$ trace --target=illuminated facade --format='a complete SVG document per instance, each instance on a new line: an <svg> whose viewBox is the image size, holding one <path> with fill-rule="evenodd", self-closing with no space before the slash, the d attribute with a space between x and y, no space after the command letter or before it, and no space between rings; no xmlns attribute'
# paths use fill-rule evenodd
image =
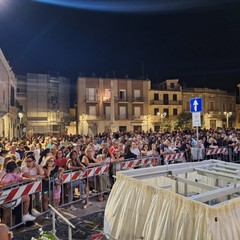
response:
<svg viewBox="0 0 240 240"><path fill-rule="evenodd" d="M229 127L233 127L237 126L236 115L236 100L235 95L219 89L197 88L190 88L182 89L178 79L169 79L160 84L155 89L151 88L150 80L115 79L103 78L92 78L78 77L78 90L77 125L78 133L94 135L97 133L110 130L113 131L135 131L139 130L148 131L157 131L162 130L161 127L164 120L170 122L174 123L180 113L190 111L190 98L199 97L203 99L203 109L202 114L203 118L202 127L208 128L227 127L227 122ZM227 120L226 113L232 113Z"/></svg>
<svg viewBox="0 0 240 240"><path fill-rule="evenodd" d="M17 84L15 75L13 72L11 67L10 67L8 62L0 48L0 104L0 136L6 137L9 139L11 139L18 136L18 128L19 120L17 116L18 116L18 111L16 99L16 84Z"/></svg>
<svg viewBox="0 0 240 240"><path fill-rule="evenodd" d="M30 135L35 134L65 134L66 129L66 125L70 119L69 115L70 101L70 84L69 79L59 76L52 76L48 74L42 74L28 73L27 76L18 76L18 98L22 105L25 113L26 127L26 133Z"/></svg>
<svg viewBox="0 0 240 240"><path fill-rule="evenodd" d="M97 133L111 130L112 131L136 131L140 130L147 131L149 127L147 116L148 116L148 92L150 89L150 80L119 79L101 78L94 78L79 77L78 80L77 92L78 96L77 109L77 116L78 134L87 134L94 135Z"/></svg>
<svg viewBox="0 0 240 240"><path fill-rule="evenodd" d="M239 129L240 129L240 84L238 84L237 86L237 90L236 99L237 97L236 104L236 128Z"/></svg>
<svg viewBox="0 0 240 240"><path fill-rule="evenodd" d="M227 120L224 112L228 113L229 111L233 114L228 118L229 123L229 127L235 127L236 123L236 98L234 94L227 93L227 91L217 89L201 88L188 88L183 90L183 111L190 111L190 106L189 99L197 97L201 97L203 102L203 112L202 110L203 121L202 126L209 129L210 128L214 129L218 127L227 127Z"/></svg>
<svg viewBox="0 0 240 240"><path fill-rule="evenodd" d="M151 123L151 127L154 131L158 131L161 130L161 125L165 118L170 120L172 121L176 120L177 116L182 112L182 88L179 83L179 79L169 79L160 84L156 89L151 89L149 92L149 116Z"/></svg>

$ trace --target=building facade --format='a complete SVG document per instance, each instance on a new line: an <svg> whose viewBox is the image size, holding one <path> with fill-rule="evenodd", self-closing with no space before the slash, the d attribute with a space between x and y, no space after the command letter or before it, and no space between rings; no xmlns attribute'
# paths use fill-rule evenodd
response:
<svg viewBox="0 0 240 240"><path fill-rule="evenodd" d="M178 115L183 112L190 112L190 99L198 97L203 99L202 123L202 127L208 128L227 127L237 127L238 120L236 110L236 99L235 94L231 94L224 90L204 88L189 88L183 89L180 84L178 79L170 79L163 82L156 88L151 88L150 80L117 79L103 78L92 78L78 77L78 89L77 116L77 122L76 129L79 134L86 134L94 135L97 133L110 130L113 131L135 131L139 130L148 131L156 131L163 130L164 122L172 123L176 122ZM240 117L240 109L239 111L239 119Z"/></svg>
<svg viewBox="0 0 240 240"><path fill-rule="evenodd" d="M25 118L24 118L26 130L26 134L32 135L33 134L61 134L61 135L66 133L66 125L68 124L70 117L69 118L70 100L70 83L69 79L64 77L58 76L52 76L48 74L43 74L29 73L25 76L18 76L18 85L17 94L19 102L22 104L24 112Z"/></svg>
<svg viewBox="0 0 240 240"><path fill-rule="evenodd" d="M17 83L15 75L10 66L3 53L1 49L0 50L0 137L5 137L9 139L11 139L18 136L18 129L19 125L18 112L16 97L16 87Z"/></svg>
<svg viewBox="0 0 240 240"><path fill-rule="evenodd" d="M202 126L209 129L210 128L214 129L218 127L236 127L236 98L235 94L231 94L226 91L217 89L201 88L187 88L183 90L183 111L188 112L190 111L190 99L193 98L198 97L202 98L203 103L202 120L203 118ZM230 113L231 111L231 116L226 116L226 113Z"/></svg>
<svg viewBox="0 0 240 240"><path fill-rule="evenodd" d="M149 117L151 120L151 128L155 131L163 130L160 128L163 124L164 119L168 119L168 120L172 121L176 120L177 116L182 112L182 88L179 83L179 79L169 79L160 84L156 89L150 89L149 94Z"/></svg>
<svg viewBox="0 0 240 240"><path fill-rule="evenodd" d="M142 130L147 131L149 127L149 124L147 116L149 115L148 108L148 92L150 89L150 80L119 79L101 78L94 78L79 77L78 80L77 92L78 96L77 109L77 125L79 134L87 134L94 135L97 133L111 130L112 131L131 131Z"/></svg>

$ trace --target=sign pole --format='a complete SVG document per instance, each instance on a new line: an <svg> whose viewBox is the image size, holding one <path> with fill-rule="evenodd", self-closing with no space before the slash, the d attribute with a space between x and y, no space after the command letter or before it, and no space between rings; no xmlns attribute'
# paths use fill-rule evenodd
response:
<svg viewBox="0 0 240 240"><path fill-rule="evenodd" d="M196 128L197 140L197 159L199 162L199 131L198 127L199 129L198 125Z"/></svg>
<svg viewBox="0 0 240 240"><path fill-rule="evenodd" d="M199 161L199 155L200 157L199 150L200 152L199 139L199 126L201 126L201 121L202 103L202 98L194 98L190 99L190 112L192 113L192 117L193 127L196 127L197 143L197 161Z"/></svg>

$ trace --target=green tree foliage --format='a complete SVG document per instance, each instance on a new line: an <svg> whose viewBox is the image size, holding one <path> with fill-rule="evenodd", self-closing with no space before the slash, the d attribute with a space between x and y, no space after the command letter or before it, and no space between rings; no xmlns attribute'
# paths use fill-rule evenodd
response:
<svg viewBox="0 0 240 240"><path fill-rule="evenodd" d="M177 118L177 122L176 127L179 129L191 129L192 127L192 114L189 112L183 112L179 114Z"/></svg>

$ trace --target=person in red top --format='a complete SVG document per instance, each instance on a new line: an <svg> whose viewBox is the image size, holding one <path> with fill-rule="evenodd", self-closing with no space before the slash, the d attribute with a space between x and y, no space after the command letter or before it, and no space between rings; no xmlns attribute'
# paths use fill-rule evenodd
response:
<svg viewBox="0 0 240 240"><path fill-rule="evenodd" d="M59 167L63 168L65 171L67 167L67 160L64 156L63 158L63 152L60 148L59 150L57 150L55 158L56 165Z"/></svg>
<svg viewBox="0 0 240 240"><path fill-rule="evenodd" d="M113 157L114 152L115 154L116 149L118 149L118 143L119 143L115 138L112 142L112 145L109 149L109 153L111 157L112 159Z"/></svg>

